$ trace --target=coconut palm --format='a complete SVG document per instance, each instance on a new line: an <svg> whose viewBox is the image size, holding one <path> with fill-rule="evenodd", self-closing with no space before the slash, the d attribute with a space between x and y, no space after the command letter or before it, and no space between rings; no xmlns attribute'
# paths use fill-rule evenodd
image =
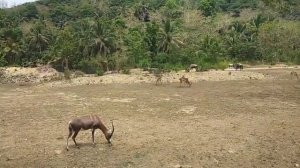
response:
<svg viewBox="0 0 300 168"><path fill-rule="evenodd" d="M115 53L116 48L114 40L114 35L112 31L112 28L108 27L109 22L98 20L91 26L92 30L90 36L89 52L92 57L99 57L103 59L104 57L105 62L108 62L109 58L108 58L114 51Z"/></svg>
<svg viewBox="0 0 300 168"><path fill-rule="evenodd" d="M177 39L175 35L175 27L173 23L172 24L170 20L168 20L164 22L164 25L163 30L162 28L160 32L161 37L161 42L159 48L160 51L167 53L169 53L172 47L172 46L179 47L181 45L183 45L183 42Z"/></svg>
<svg viewBox="0 0 300 168"><path fill-rule="evenodd" d="M38 51L41 55L42 50L46 49L49 44L49 40L45 34L44 34L42 30L45 28L42 23L38 23L29 31L31 31L29 37L29 45L32 51Z"/></svg>

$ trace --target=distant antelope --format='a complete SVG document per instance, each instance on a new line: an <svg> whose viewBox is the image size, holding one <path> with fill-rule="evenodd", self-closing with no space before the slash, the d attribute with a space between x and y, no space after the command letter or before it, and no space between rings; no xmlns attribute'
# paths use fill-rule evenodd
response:
<svg viewBox="0 0 300 168"><path fill-rule="evenodd" d="M291 79L295 78L294 77L298 79L299 79L297 72L293 71L289 74L291 75Z"/></svg>
<svg viewBox="0 0 300 168"><path fill-rule="evenodd" d="M243 70L243 64L238 63L234 63L236 64L233 64L234 69L236 70L240 69L238 70Z"/></svg>
<svg viewBox="0 0 300 168"><path fill-rule="evenodd" d="M183 75L180 79L179 77L180 83L180 88L182 86L182 82L183 83L189 86L190 87L191 87L191 83L188 78L187 78Z"/></svg>
<svg viewBox="0 0 300 168"><path fill-rule="evenodd" d="M105 136L105 137L109 144L111 143L111 139L113 135L114 131L114 128L113 121L111 121L112 125L112 130L108 130L106 126L103 123L98 116L92 115L88 116L85 116L73 119L70 121L69 122L68 130L69 128L69 134L67 140L67 150L69 149L68 146L68 141L71 136L76 146L77 147L79 148L78 144L77 144L75 139L80 130L86 130L91 129L92 131L92 137L93 145L95 144L94 139L94 133L96 129L100 129L103 133Z"/></svg>
<svg viewBox="0 0 300 168"><path fill-rule="evenodd" d="M160 76L157 76L156 85L162 84L162 75L158 75Z"/></svg>

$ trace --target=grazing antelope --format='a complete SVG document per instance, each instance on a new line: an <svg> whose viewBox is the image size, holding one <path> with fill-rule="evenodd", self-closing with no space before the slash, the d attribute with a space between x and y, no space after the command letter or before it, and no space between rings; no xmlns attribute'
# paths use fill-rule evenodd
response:
<svg viewBox="0 0 300 168"><path fill-rule="evenodd" d="M100 129L103 133L105 136L105 137L109 144L111 144L111 139L113 135L114 131L114 128L113 121L111 121L112 125L112 130L108 130L106 126L103 123L98 116L92 115L88 115L90 116L84 116L77 118L72 119L69 123L68 130L69 128L69 134L67 140L67 150L69 149L68 146L68 141L71 136L77 148L79 148L78 144L77 144L75 139L77 135L81 129L86 130L91 129L92 131L92 135L93 145L95 145L94 138L94 133L96 129Z"/></svg>
<svg viewBox="0 0 300 168"><path fill-rule="evenodd" d="M296 78L299 79L297 72L293 71L289 74L291 74L291 78L292 80L294 76Z"/></svg>
<svg viewBox="0 0 300 168"><path fill-rule="evenodd" d="M243 64L238 63L234 63L236 64L233 64L234 69L236 70L241 69L239 70L243 70Z"/></svg>
<svg viewBox="0 0 300 168"><path fill-rule="evenodd" d="M180 83L180 88L182 86L182 82L183 83L189 86L190 88L192 83L189 81L190 80L183 75L180 79L179 77Z"/></svg>
<svg viewBox="0 0 300 168"><path fill-rule="evenodd" d="M162 84L162 75L158 75L157 77L156 84L157 85Z"/></svg>

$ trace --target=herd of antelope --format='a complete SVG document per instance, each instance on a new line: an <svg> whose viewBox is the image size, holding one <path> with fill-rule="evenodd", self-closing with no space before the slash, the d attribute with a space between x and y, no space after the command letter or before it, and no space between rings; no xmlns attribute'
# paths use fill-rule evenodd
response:
<svg viewBox="0 0 300 168"><path fill-rule="evenodd" d="M94 134L96 129L100 129L104 135L109 144L111 144L114 131L114 128L113 121L111 121L112 126L112 130L109 130L104 124L99 117L94 115L89 115L91 116L84 116L75 118L70 121L69 120L68 127L69 133L67 138L66 149L68 152L69 148L69 139L72 135L72 139L76 147L79 148L79 146L76 141L75 139L78 134L80 130L91 130L92 136L92 141L93 145L95 145ZM187 79L184 75L180 78L179 79L180 83L180 87L185 84L190 88L192 83L191 83L188 78ZM157 76L156 85L162 84L162 75L160 74L158 75Z"/></svg>
<svg viewBox="0 0 300 168"><path fill-rule="evenodd" d="M68 141L71 136L76 147L79 148L79 147L75 139L78 134L80 130L91 130L92 136L92 141L93 145L95 145L94 134L96 129L100 129L104 135L108 143L111 144L112 142L112 137L114 132L114 128L113 121L111 121L112 127L111 131L106 127L99 117L94 115L89 115L91 116L86 116L75 118L70 121L69 120L68 127L69 133L67 138L67 142L66 149L69 150L69 145ZM183 76L179 78L180 88L184 85L191 87L192 84L190 80L183 75ZM162 74L157 74L156 85L161 85L162 83ZM290 74L292 79L296 78L298 80L299 78L297 72L293 71ZM235 65L229 65L233 67L233 68L242 70L243 66L241 64L237 64ZM229 72L229 75L231 75L231 72Z"/></svg>

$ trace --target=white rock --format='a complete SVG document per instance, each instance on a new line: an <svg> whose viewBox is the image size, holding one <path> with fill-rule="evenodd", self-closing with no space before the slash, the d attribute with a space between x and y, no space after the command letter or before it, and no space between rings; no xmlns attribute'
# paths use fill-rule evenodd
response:
<svg viewBox="0 0 300 168"><path fill-rule="evenodd" d="M62 153L62 151L60 150L55 150L55 153L58 155Z"/></svg>

